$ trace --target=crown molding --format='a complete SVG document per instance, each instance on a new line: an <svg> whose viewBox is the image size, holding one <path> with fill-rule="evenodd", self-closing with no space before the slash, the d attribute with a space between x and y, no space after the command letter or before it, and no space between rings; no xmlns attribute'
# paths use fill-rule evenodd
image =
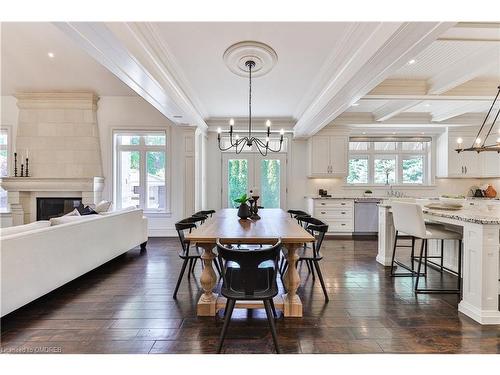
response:
<svg viewBox="0 0 500 375"><path fill-rule="evenodd" d="M355 52L339 70L329 78L324 88L302 115L296 125L295 130L297 137L306 137L314 134L340 115L352 104L372 90L387 77L396 71L429 45L454 24L447 22L409 22L401 23L390 22L386 23L377 23L376 30L362 41L352 40L349 46Z"/></svg>
<svg viewBox="0 0 500 375"><path fill-rule="evenodd" d="M99 98L96 93L90 92L20 92L13 95L17 100L17 106L21 109L63 109L84 109L96 110Z"/></svg>

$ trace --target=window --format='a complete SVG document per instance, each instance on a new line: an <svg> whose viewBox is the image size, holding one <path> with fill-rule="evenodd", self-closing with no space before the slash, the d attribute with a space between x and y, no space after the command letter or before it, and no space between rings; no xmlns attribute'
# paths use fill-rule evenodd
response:
<svg viewBox="0 0 500 375"><path fill-rule="evenodd" d="M393 184L424 185L429 183L428 163L430 158L431 142L431 138L409 138L405 137L399 138L394 137L390 138L375 137L371 138L350 138L349 147L348 172L347 184L375 184L386 185Z"/></svg>
<svg viewBox="0 0 500 375"><path fill-rule="evenodd" d="M115 201L118 209L131 206L135 206L151 212L167 212L166 165L166 132L114 132L115 158L115 168L114 172L115 184Z"/></svg>
<svg viewBox="0 0 500 375"><path fill-rule="evenodd" d="M8 129L1 129L0 132L0 177L5 177L9 175L9 133ZM0 187L0 209L6 209L8 205L7 200L7 192Z"/></svg>

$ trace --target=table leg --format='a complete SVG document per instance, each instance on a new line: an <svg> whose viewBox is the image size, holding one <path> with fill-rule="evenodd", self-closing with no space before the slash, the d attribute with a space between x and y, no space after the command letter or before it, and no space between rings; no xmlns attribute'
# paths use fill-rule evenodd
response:
<svg viewBox="0 0 500 375"><path fill-rule="evenodd" d="M298 258L298 249L304 245L300 243L287 243L285 246L287 250L287 255L288 267L284 277L284 283L288 293L283 296L284 317L303 317L302 308L302 302L296 292L300 284L300 277L296 265Z"/></svg>
<svg viewBox="0 0 500 375"><path fill-rule="evenodd" d="M212 265L216 255L214 254L215 243L211 244L206 243L204 244L198 244L199 247L203 248L203 252L201 256L204 267L201 275L200 282L204 292L199 299L197 307L197 316L215 316L216 310L217 294L213 293L213 290L217 282L217 277Z"/></svg>

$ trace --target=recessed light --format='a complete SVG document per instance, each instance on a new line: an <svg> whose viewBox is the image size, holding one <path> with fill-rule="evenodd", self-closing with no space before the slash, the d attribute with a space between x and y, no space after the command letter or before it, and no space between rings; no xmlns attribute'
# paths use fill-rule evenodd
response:
<svg viewBox="0 0 500 375"><path fill-rule="evenodd" d="M359 106L359 103L353 103L354 104L350 105L354 107Z"/></svg>
<svg viewBox="0 0 500 375"><path fill-rule="evenodd" d="M412 59L408 61L408 65L412 65L416 63L416 60L414 59Z"/></svg>
<svg viewBox="0 0 500 375"><path fill-rule="evenodd" d="M182 115L176 115L172 116L175 118L179 118L179 119L183 117Z"/></svg>
<svg viewBox="0 0 500 375"><path fill-rule="evenodd" d="M48 54L47 54L49 58L54 58L55 56L53 52L48 52Z"/></svg>

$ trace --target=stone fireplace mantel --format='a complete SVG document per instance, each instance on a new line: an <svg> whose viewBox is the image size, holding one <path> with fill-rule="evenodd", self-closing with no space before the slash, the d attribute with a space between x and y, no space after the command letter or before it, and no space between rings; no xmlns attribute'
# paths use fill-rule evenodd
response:
<svg viewBox="0 0 500 375"><path fill-rule="evenodd" d="M97 203L101 200L104 183L104 177L76 178L49 178L27 177L6 177L0 179L0 186L7 191L13 225L20 225L26 223L36 221L36 197L82 197L82 204L89 205Z"/></svg>

